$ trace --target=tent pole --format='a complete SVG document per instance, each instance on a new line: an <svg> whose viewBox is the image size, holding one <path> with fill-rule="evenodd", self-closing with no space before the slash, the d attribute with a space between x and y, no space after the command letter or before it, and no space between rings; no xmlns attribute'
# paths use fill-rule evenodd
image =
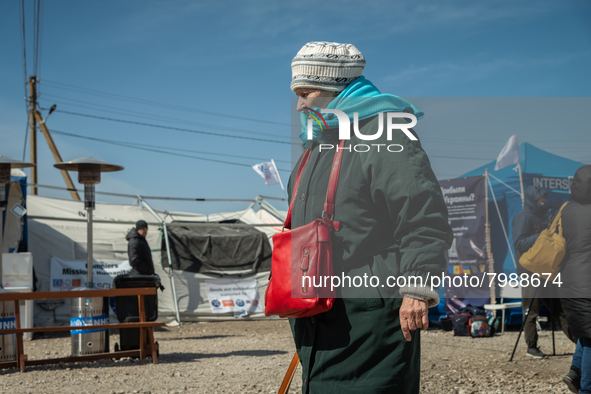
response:
<svg viewBox="0 0 591 394"><path fill-rule="evenodd" d="M169 266L169 272L168 272L173 294L175 310L176 319L179 325L181 324L179 310L178 302L175 285L173 273L168 235L166 222L160 217L142 197L139 194L136 199L141 202L152 215L163 225L163 229L168 260Z"/></svg>
<svg viewBox="0 0 591 394"><path fill-rule="evenodd" d="M521 191L522 205L522 209L524 206L524 190L522 174L522 170L520 162L520 158L518 158L518 167L520 183Z"/></svg>
<svg viewBox="0 0 591 394"><path fill-rule="evenodd" d="M486 217L485 232L485 236L487 251L487 257L489 265L489 273L494 273L494 262L491 247L491 239L489 218L488 199L488 184L489 180L488 173L488 167L485 170L485 209ZM490 301L493 306L496 302L496 283L489 283L491 300Z"/></svg>
<svg viewBox="0 0 591 394"><path fill-rule="evenodd" d="M246 210L248 210L253 208L259 203L256 201L252 201L254 202L251 202L249 206L248 206Z"/></svg>
<svg viewBox="0 0 591 394"><path fill-rule="evenodd" d="M275 163L273 159L271 159L272 164L274 168L280 183L280 185L284 193L286 200L288 200L288 196L285 189L278 171Z"/></svg>
<svg viewBox="0 0 591 394"><path fill-rule="evenodd" d="M524 188L523 184L522 171L520 162L518 162L518 166L520 182L521 191L522 205L522 209L524 206Z"/></svg>
<svg viewBox="0 0 591 394"><path fill-rule="evenodd" d="M283 218L284 221L285 219L281 213L273 206L266 201L263 197L259 196L257 196L258 201L261 207L276 217L280 220ZM280 225L283 223L279 223Z"/></svg>
<svg viewBox="0 0 591 394"><path fill-rule="evenodd" d="M505 236L509 251L515 266L516 266L516 261L512 251L511 244L508 238L507 232L504 225L500 211L500 210L497 203L492 186L493 185L489 182L488 186L489 186L497 212L501 225L502 228Z"/></svg>
<svg viewBox="0 0 591 394"><path fill-rule="evenodd" d="M521 196L521 192L513 188L506 183L501 180L492 174L489 173L489 177L491 177L495 179L498 182L502 184L508 188L513 191L517 194Z"/></svg>
<svg viewBox="0 0 591 394"><path fill-rule="evenodd" d="M169 276L171 283L173 295L175 302L175 309L177 322L181 325L179 310L178 301L174 279L173 274L173 268L171 258L170 246L169 243L167 225L163 220L163 229L164 235L168 261L169 265Z"/></svg>

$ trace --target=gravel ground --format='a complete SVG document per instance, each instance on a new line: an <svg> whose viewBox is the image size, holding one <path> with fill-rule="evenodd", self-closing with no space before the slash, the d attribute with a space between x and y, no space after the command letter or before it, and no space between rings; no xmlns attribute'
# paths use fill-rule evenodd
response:
<svg viewBox="0 0 591 394"><path fill-rule="evenodd" d="M294 350L288 323L282 320L254 321L242 320L225 322L188 324L179 327L158 329L154 335L160 346L159 365L152 364L151 359L141 361L129 359L28 367L24 375L13 369L0 371L0 393L185 393L276 393ZM508 361L518 332L510 332L490 338L475 339L463 337L453 337L451 333L438 330L429 330L422 333L422 374L421 393L435 394L508 393L570 393L560 379L569 369L574 346L560 331L556 333L556 355L540 361L525 356L525 344L521 343L513 363ZM70 337L54 337L25 342L25 351L31 359L66 357L70 353ZM539 336L542 350L551 353L551 333L546 331ZM300 371L298 367L290 393L301 393ZM111 348L119 338L118 334L111 334Z"/></svg>

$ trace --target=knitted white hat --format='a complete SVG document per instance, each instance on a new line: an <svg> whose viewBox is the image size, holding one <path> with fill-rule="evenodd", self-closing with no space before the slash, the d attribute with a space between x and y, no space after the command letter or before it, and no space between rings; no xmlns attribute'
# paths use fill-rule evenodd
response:
<svg viewBox="0 0 591 394"><path fill-rule="evenodd" d="M359 50L353 44L346 44L326 42L310 42L303 46L292 61L292 79L290 87L292 91L297 88L312 88L337 92L341 91L354 80L361 76L366 63L365 59Z"/></svg>

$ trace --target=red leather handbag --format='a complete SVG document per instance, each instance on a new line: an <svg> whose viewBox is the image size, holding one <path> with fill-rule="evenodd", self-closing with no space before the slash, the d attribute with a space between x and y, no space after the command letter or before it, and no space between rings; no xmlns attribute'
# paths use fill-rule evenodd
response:
<svg viewBox="0 0 591 394"><path fill-rule="evenodd" d="M338 222L332 220L334 213L334 202L341 164L344 141L340 141L334 158L322 217L306 225L291 229L291 219L293 207L302 172L310 156L310 148L305 152L297 171L292 195L292 199L284 225L284 231L273 236L272 270L265 295L265 315L296 318L307 317L322 313L331 309L335 299L335 292L330 290L330 281L326 282L327 286L320 286L323 277L333 275L331 230L338 231Z"/></svg>

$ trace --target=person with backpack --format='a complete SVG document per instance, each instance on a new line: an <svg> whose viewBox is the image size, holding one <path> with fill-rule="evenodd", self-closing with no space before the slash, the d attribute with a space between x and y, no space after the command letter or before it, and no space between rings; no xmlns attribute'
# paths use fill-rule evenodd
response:
<svg viewBox="0 0 591 394"><path fill-rule="evenodd" d="M525 190L524 203L524 209L516 215L513 221L512 235L515 252L517 275L527 274L530 278L532 273L523 267L519 262L522 255L532 248L541 233L547 226L543 219L546 208L546 190L531 185ZM553 321L558 321L565 335L574 341L572 335L569 331L567 322L559 299L543 298L536 292L537 288L533 286L522 287L522 307L523 319L527 314L529 305L531 304L528 317L524 325L524 334L527 347L527 356L540 359L547 356L538 348L538 336L536 326L536 320L539 315L541 306L540 299L548 309Z"/></svg>
<svg viewBox="0 0 591 394"><path fill-rule="evenodd" d="M571 202L563 209L562 216L563 235L566 241L566 254L561 266L561 279L563 283L559 290L561 300L569 326L574 335L579 338L570 371L563 379L573 393L591 394L591 165L585 165L577 170L574 176L571 187Z"/></svg>

